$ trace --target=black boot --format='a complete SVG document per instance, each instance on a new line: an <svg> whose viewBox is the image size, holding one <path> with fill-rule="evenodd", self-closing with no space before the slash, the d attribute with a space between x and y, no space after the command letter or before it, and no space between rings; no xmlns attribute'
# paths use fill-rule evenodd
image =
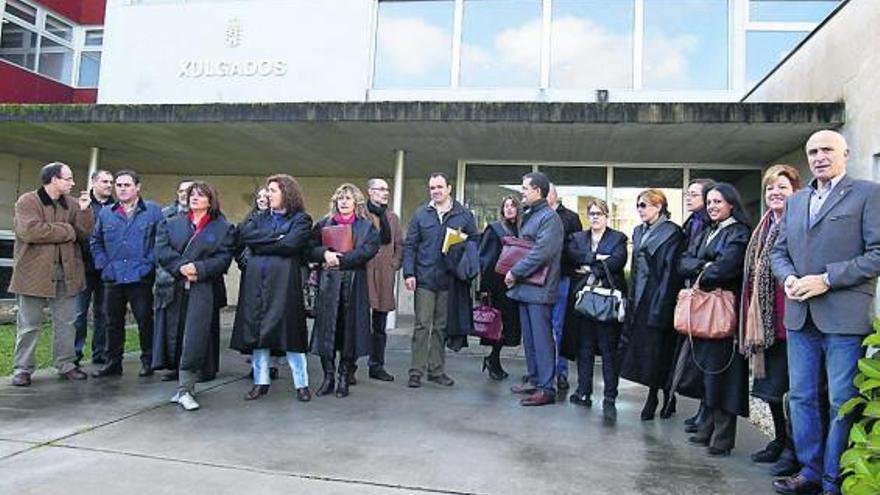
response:
<svg viewBox="0 0 880 495"><path fill-rule="evenodd" d="M647 397L640 416L641 420L644 421L653 420L655 415L656 409L658 405L658 389L654 388L651 388Z"/></svg>
<svg viewBox="0 0 880 495"><path fill-rule="evenodd" d="M685 420L684 423L687 426L698 425L703 418L705 412L705 408L703 402L701 401L698 409L695 415Z"/></svg>
<svg viewBox="0 0 880 495"><path fill-rule="evenodd" d="M664 391L664 396L663 407L661 408L660 415L661 419L667 419L674 415L676 411L676 398L673 392L668 391Z"/></svg>
<svg viewBox="0 0 880 495"><path fill-rule="evenodd" d="M339 374L338 380L336 386L335 394L337 398L343 398L349 395L350 376L350 371L346 371Z"/></svg>
<svg viewBox="0 0 880 495"><path fill-rule="evenodd" d="M487 370L490 378L497 381L505 379L508 375L501 366L500 360L500 356L498 356L493 353L483 359L483 371Z"/></svg>
<svg viewBox="0 0 880 495"><path fill-rule="evenodd" d="M321 385L315 393L316 396L323 396L332 393L335 389L336 384L334 379L335 373L335 366L332 358L321 357L321 362L324 373L324 378Z"/></svg>

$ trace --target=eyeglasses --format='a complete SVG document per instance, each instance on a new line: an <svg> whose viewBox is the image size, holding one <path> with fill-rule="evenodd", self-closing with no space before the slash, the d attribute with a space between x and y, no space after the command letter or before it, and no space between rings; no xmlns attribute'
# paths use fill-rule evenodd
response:
<svg viewBox="0 0 880 495"><path fill-rule="evenodd" d="M588 216L593 217L598 217L605 216L605 214L603 212L591 211L589 213L588 211Z"/></svg>
<svg viewBox="0 0 880 495"><path fill-rule="evenodd" d="M370 190L372 190L382 192L388 192L390 189L386 187L371 187Z"/></svg>
<svg viewBox="0 0 880 495"><path fill-rule="evenodd" d="M637 209L644 209L648 207L649 206L654 206L652 205L644 202L640 202L636 204Z"/></svg>

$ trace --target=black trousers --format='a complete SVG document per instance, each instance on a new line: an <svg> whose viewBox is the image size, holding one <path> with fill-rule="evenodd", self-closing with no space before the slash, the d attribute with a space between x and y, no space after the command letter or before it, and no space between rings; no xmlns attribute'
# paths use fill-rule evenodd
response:
<svg viewBox="0 0 880 495"><path fill-rule="evenodd" d="M618 394L619 376L617 358L617 350L620 332L619 326L611 323L589 322L579 329L577 362L578 376L577 393L589 397L593 394L593 375L595 356L598 352L602 358L602 367L604 386L604 399L615 400Z"/></svg>
<svg viewBox="0 0 880 495"><path fill-rule="evenodd" d="M105 307L108 321L107 332L107 366L121 366L125 343L125 324L126 308L130 306L138 327L141 352L141 362L146 366L151 366L152 360L152 346L154 322L153 309L152 280L129 284L105 284Z"/></svg>
<svg viewBox="0 0 880 495"><path fill-rule="evenodd" d="M707 407L707 418L699 427L696 437L700 439L708 442L709 446L719 449L724 450L732 449L735 445L737 416L720 409Z"/></svg>
<svg viewBox="0 0 880 495"><path fill-rule="evenodd" d="M385 351L387 340L387 336L386 329L388 312L372 310L372 321L371 344L369 363L369 368L380 368L384 367L385 361Z"/></svg>

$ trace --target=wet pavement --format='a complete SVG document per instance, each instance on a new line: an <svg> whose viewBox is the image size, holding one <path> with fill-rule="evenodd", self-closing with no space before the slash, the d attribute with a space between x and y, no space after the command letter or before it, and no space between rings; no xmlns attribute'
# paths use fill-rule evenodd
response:
<svg viewBox="0 0 880 495"><path fill-rule="evenodd" d="M397 334L390 339L387 367L398 379L390 384L368 379L364 363L348 398L317 397L308 403L296 402L287 366L264 399L248 402L241 399L250 387L244 358L231 351L224 352L219 378L197 388L198 411L186 412L169 402L176 384L160 381L159 375L139 379L137 357L127 357L124 377L68 383L48 371L38 373L31 388L13 388L4 377L0 386L0 494L131 493L213 495L224 493L395 494L407 493L492 494L719 494L772 493L765 465L753 465L748 456L768 440L745 420L740 419L736 450L728 458L708 458L703 448L689 445L681 421L695 411L696 402L679 399L679 413L670 420L639 421L639 414L645 393L644 387L621 381L617 423L604 422L598 396L592 409L571 405L563 395L556 404L535 408L522 408L508 389L524 371L525 363L512 352L503 363L512 378L493 383L480 370L479 345L447 359L447 371L457 382L451 389L426 382L421 389L406 389L405 372L409 365L408 336ZM311 386L317 387L321 377L319 360L310 357ZM596 368L594 393L602 394L601 371Z"/></svg>

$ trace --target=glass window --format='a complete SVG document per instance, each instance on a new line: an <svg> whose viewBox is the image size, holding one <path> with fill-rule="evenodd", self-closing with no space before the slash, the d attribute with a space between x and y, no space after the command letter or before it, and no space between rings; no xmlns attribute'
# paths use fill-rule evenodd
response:
<svg viewBox="0 0 880 495"><path fill-rule="evenodd" d="M542 5L540 0L465 0L464 7L462 33L461 72L460 86L483 87L539 87L540 81L542 30Z"/></svg>
<svg viewBox="0 0 880 495"><path fill-rule="evenodd" d="M72 68L73 50L42 36L39 60L39 65L38 72L42 74L62 82L70 85Z"/></svg>
<svg viewBox="0 0 880 495"><path fill-rule="evenodd" d="M752 86L760 80L773 68L802 40L807 36L808 32L784 32L762 31L749 31L746 36L747 50L747 85Z"/></svg>
<svg viewBox="0 0 880 495"><path fill-rule="evenodd" d="M634 2L630 0L620 0L613 2L602 0L554 0L552 14L550 83L552 87L590 89L602 89L631 88L633 75L633 44Z"/></svg>
<svg viewBox="0 0 880 495"><path fill-rule="evenodd" d="M36 53L37 33L13 23L4 21L0 33L0 58L20 66L33 70L36 64Z"/></svg>
<svg viewBox="0 0 880 495"><path fill-rule="evenodd" d="M645 30L643 74L643 87L651 89L728 89L728 0L644 0Z"/></svg>
<svg viewBox="0 0 880 495"><path fill-rule="evenodd" d="M734 170L700 169L694 169L690 170L690 178L710 178L718 182L726 182L732 184L740 194L744 208L750 219L752 226L754 226L760 218L763 206L763 193L761 189L762 171L757 169L749 170Z"/></svg>
<svg viewBox="0 0 880 495"><path fill-rule="evenodd" d="M87 30L85 33L84 45L88 47L98 47L102 46L103 40L103 32L102 28L97 30Z"/></svg>
<svg viewBox="0 0 880 495"><path fill-rule="evenodd" d="M533 167L526 165L490 165L468 164L465 173L465 204L474 213L478 228L482 229L490 223L497 221L501 218L501 205L503 197L513 194L519 197L523 176L531 171Z"/></svg>
<svg viewBox="0 0 880 495"><path fill-rule="evenodd" d="M839 5L839 0L750 0L750 20L764 22L820 22Z"/></svg>
<svg viewBox="0 0 880 495"><path fill-rule="evenodd" d="M78 86L83 87L97 87L98 85L101 59L101 52L81 52L80 61L78 82Z"/></svg>
<svg viewBox="0 0 880 495"><path fill-rule="evenodd" d="M611 205L611 227L631 236L634 228L641 223L636 208L638 196L643 190L651 188L660 189L667 197L668 207L673 221L681 225L682 219L683 196L682 192L683 172L682 168L629 168L615 167Z"/></svg>
<svg viewBox="0 0 880 495"><path fill-rule="evenodd" d="M454 4L451 0L441 1L379 2L379 13L374 81L374 87L379 88L406 87L441 87L450 85Z"/></svg>
<svg viewBox="0 0 880 495"><path fill-rule="evenodd" d="M36 14L37 12L36 8L16 0L7 0L6 5L5 12L14 16L30 24L35 25L36 23Z"/></svg>
<svg viewBox="0 0 880 495"><path fill-rule="evenodd" d="M587 205L594 199L606 200L607 180L607 167L554 166L540 166L539 170L545 173L556 187L559 200L565 207L577 213L581 220L582 225L588 226Z"/></svg>
<svg viewBox="0 0 880 495"><path fill-rule="evenodd" d="M45 28L47 32L58 37L68 41L72 40L72 27L68 24L50 15L46 16Z"/></svg>

